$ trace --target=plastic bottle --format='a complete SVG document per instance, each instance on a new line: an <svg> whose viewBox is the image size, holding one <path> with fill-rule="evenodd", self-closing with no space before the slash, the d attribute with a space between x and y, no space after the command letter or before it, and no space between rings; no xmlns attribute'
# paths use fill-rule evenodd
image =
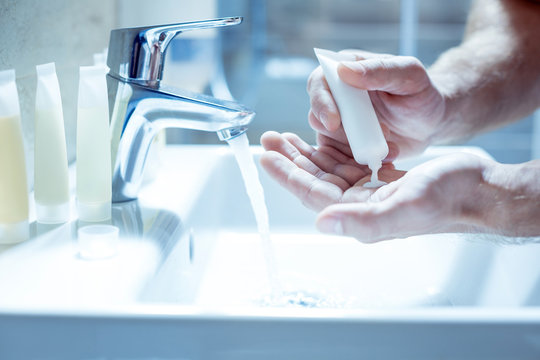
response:
<svg viewBox="0 0 540 360"><path fill-rule="evenodd" d="M14 70L0 71L0 244L10 244L23 241L29 238L28 221L28 193L25 161L18 95L16 87Z"/></svg>
<svg viewBox="0 0 540 360"><path fill-rule="evenodd" d="M351 60L350 56L323 49L314 49L340 113L342 123L355 160L358 164L368 165L372 172L371 182L364 184L365 187L376 187L386 184L378 179L377 174L382 165L382 161L388 154L388 146L382 131L376 114L367 91L356 88L345 83L338 77L337 68L340 61Z"/></svg>
<svg viewBox="0 0 540 360"><path fill-rule="evenodd" d="M36 217L38 222L48 224L62 223L68 221L70 217L69 196L69 177L62 105L60 90L54 63L35 66L38 78L37 82L35 112L35 143L34 150L35 154L34 169L34 189L36 208Z"/></svg>
<svg viewBox="0 0 540 360"><path fill-rule="evenodd" d="M112 193L111 168L111 148L109 129L109 113L106 81L103 66L80 66L77 131L77 160L76 164L77 180L77 207L80 220L90 222L104 221L111 217L111 197Z"/></svg>

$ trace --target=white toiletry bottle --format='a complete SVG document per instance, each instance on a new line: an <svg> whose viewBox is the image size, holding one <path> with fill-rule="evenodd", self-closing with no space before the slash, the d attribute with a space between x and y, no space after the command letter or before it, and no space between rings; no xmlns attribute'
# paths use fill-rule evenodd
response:
<svg viewBox="0 0 540 360"><path fill-rule="evenodd" d="M368 165L372 172L371 182L363 185L369 187L377 187L385 183L378 181L377 174L382 165L382 161L388 154L388 146L382 131L376 114L367 91L346 84L338 76L337 68L340 61L353 60L350 55L342 54L327 50L319 49L314 49L340 113L341 120L355 160L358 164Z"/></svg>
<svg viewBox="0 0 540 360"><path fill-rule="evenodd" d="M0 244L10 244L23 241L29 238L28 221L28 193L25 161L18 95L16 87L14 70L0 71Z"/></svg>
<svg viewBox="0 0 540 360"><path fill-rule="evenodd" d="M69 182L67 156L61 96L54 62L36 66L37 82L35 111L34 182L34 193L36 208L36 218L39 223L52 224L67 222L70 217L69 192Z"/></svg>
<svg viewBox="0 0 540 360"><path fill-rule="evenodd" d="M111 197L112 193L111 166L111 148L109 128L109 119L108 102L106 81L103 66L80 66L80 73L77 128L77 160L76 164L77 182L77 205L79 220L93 222L103 221L111 218Z"/></svg>

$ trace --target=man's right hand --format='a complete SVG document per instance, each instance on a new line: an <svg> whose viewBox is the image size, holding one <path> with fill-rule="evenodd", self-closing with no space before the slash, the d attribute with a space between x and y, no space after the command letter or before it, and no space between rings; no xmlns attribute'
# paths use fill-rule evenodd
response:
<svg viewBox="0 0 540 360"><path fill-rule="evenodd" d="M419 153L435 141L439 131L443 130L443 121L445 117L445 102L443 96L430 79L426 70L418 59L411 57L376 54L358 50L347 50L346 52L355 56L357 60L341 62L337 71L342 81L352 86L368 91L389 147L388 162L399 156L407 156ZM311 102L311 108L309 114L309 123L318 134L317 142L321 145L332 146L346 153L351 153L341 122L339 112L320 67L312 72L308 82L307 89Z"/></svg>

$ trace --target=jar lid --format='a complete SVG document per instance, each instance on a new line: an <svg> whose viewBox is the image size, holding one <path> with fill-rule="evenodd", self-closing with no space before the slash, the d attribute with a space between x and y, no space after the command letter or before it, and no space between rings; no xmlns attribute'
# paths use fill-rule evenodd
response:
<svg viewBox="0 0 540 360"><path fill-rule="evenodd" d="M85 259L100 259L109 258L115 256L118 250L119 234L119 230L117 226L97 224L98 225L91 225L82 227L78 229L78 235L79 255Z"/></svg>

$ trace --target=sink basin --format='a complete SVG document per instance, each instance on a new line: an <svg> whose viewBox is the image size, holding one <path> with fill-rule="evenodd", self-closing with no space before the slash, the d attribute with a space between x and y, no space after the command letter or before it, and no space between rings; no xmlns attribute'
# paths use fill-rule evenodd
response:
<svg viewBox="0 0 540 360"><path fill-rule="evenodd" d="M34 239L0 253L0 358L92 358L271 359L280 358L385 359L479 359L536 358L540 357L540 246L535 244L516 246L494 245L487 236L451 234L428 235L366 245L351 238L323 235L315 231L314 214L260 170L270 218L271 238L278 282L287 300L276 305L271 299L267 260L236 160L226 146L169 146L163 151L157 178L143 187L138 201L115 206L113 220L122 233L117 257L93 261L78 258L74 233L78 225L76 219L65 225L35 233ZM396 167L405 169L448 152L463 151L489 156L478 148L436 147L428 149L422 156L399 163ZM258 159L263 150L252 146L252 152Z"/></svg>

